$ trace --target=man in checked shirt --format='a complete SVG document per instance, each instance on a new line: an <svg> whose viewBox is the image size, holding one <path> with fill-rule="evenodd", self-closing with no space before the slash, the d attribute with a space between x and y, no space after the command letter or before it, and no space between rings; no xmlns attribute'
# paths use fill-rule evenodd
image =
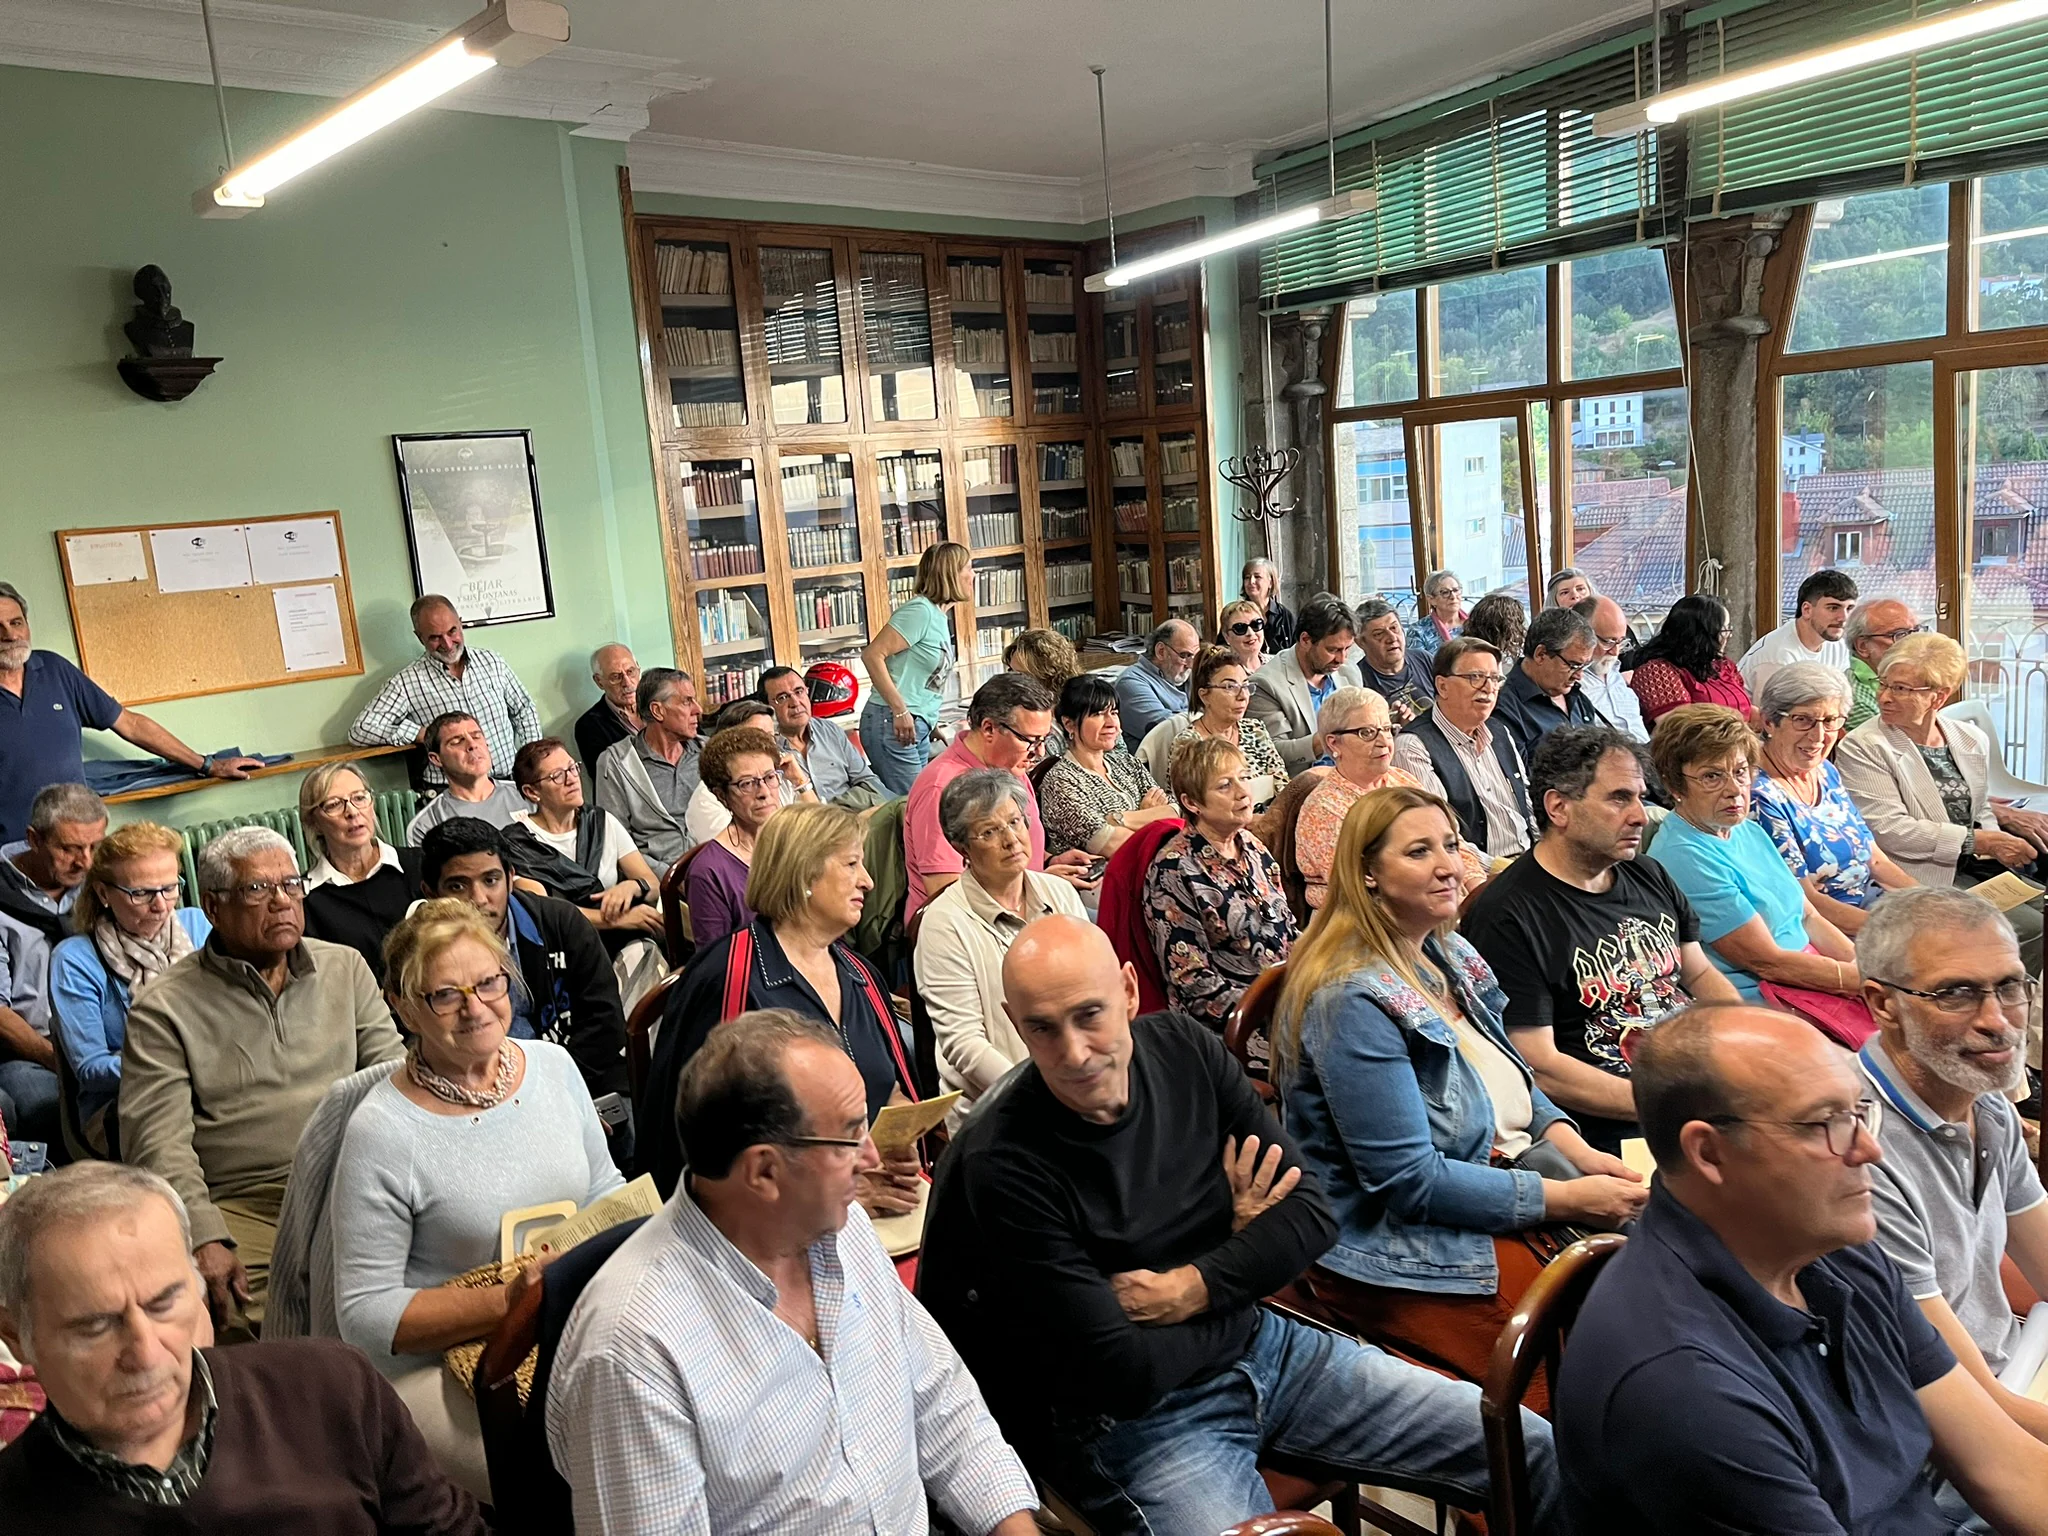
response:
<svg viewBox="0 0 2048 1536"><path fill-rule="evenodd" d="M431 593L416 600L410 610L411 624L424 653L392 676L357 717L349 731L350 740L358 745L425 746L426 727L437 718L450 713L472 716L485 733L496 777L509 779L518 748L541 737L538 709L520 680L498 653L467 647L462 621L448 598ZM431 788L445 787L446 775L429 759L419 771L419 783Z"/></svg>
<svg viewBox="0 0 2048 1536"><path fill-rule="evenodd" d="M989 1415L976 1384L943 1333L906 1289L854 1196L857 1173L878 1166L860 1075L831 1025L779 1009L746 1013L714 1030L682 1075L677 1113L686 1171L668 1205L626 1240L591 1282L570 1316L553 1369L546 1418L551 1454L571 1486L578 1532L658 1533L803 1532L805 1536L924 1536L928 1500L967 1536L1034 1536L1035 1487Z"/></svg>

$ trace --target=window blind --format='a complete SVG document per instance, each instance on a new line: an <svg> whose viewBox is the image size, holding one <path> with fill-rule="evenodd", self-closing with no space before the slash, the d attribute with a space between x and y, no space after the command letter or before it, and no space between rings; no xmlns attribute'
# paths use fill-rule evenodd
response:
<svg viewBox="0 0 2048 1536"><path fill-rule="evenodd" d="M1675 210L1667 206L1665 188L1675 185L1675 143L1651 138L1601 139L1591 133L1594 113L1651 91L1651 66L1646 28L1452 99L1352 133L1338 140L1337 189L1376 188L1378 210L1274 241L1261 251L1261 296L1268 310L1327 304L1364 293L1419 285L1486 270L1543 263L1661 237ZM1317 145L1260 168L1267 212L1318 201L1330 193L1327 150Z"/></svg>
<svg viewBox="0 0 2048 1536"><path fill-rule="evenodd" d="M1890 185L1951 180L2048 160L2048 22L2025 25L1699 114L1689 122L1687 213L1706 218ZM1971 0L1777 0L1776 4L1715 7L1686 16L1682 48L1684 77L1692 82L1962 8Z"/></svg>

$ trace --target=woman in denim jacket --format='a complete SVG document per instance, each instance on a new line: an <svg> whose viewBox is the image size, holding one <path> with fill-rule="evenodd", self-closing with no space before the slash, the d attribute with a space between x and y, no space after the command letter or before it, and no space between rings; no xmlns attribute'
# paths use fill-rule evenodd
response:
<svg viewBox="0 0 2048 1536"><path fill-rule="evenodd" d="M1419 788L1389 787L1362 796L1348 812L1336 846L1328 900L1292 956L1273 1034L1273 1071L1301 1157L1317 1177L1340 1225L1338 1241L1308 1273L1315 1295L1365 1337L1473 1380L1483 1379L1496 1337L1543 1261L1519 1235L1550 1222L1613 1227L1637 1214L1648 1189L1622 1162L1592 1148L1536 1084L1499 1024L1506 999L1479 953L1452 931L1462 890L1456 824L1445 801ZM1553 1177L1508 1162L1545 1165Z"/></svg>

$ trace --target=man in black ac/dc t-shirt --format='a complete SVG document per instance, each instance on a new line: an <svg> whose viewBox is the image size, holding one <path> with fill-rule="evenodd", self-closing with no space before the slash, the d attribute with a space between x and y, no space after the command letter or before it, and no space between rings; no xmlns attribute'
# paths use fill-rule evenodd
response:
<svg viewBox="0 0 2048 1536"><path fill-rule="evenodd" d="M1529 765L1530 795L1544 828L1539 842L1481 890L1460 929L1489 962L1510 1002L1503 1023L1546 1094L1574 1115L1589 1143L1611 1153L1636 1130L1623 1041L1689 1002L1738 1002L1738 996L1701 950L1697 917L1670 877L1651 858L1638 858L1648 817L1645 807L1646 751L1628 736L1607 727L1560 727L1545 738Z"/></svg>

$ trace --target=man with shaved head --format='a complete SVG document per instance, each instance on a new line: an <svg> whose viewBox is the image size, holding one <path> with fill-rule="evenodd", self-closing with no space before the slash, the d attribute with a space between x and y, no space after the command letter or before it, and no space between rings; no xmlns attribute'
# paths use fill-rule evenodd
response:
<svg viewBox="0 0 2048 1536"><path fill-rule="evenodd" d="M1257 1464L1274 1455L1334 1468L1362 1482L1436 1480L1479 1508L1488 1482L1476 1389L1261 1308L1260 1299L1290 1282L1335 1241L1336 1224L1291 1142L1211 1031L1178 1013L1136 1014L1137 981L1099 928L1071 916L1046 916L1022 929L1003 962L1004 1007L1030 1056L979 1099L942 1162L927 1216L919 1295L960 1349L1004 1432L1029 1465L1102 1535L1217 1531L1273 1507ZM1539 1530L1558 1531L1558 1487L1548 1426L1523 1415Z"/></svg>
<svg viewBox="0 0 2048 1536"><path fill-rule="evenodd" d="M1588 1536L1689 1532L1845 1533L1849 1536L1933 1536L1958 1528L1937 1506L1929 1461L1993 1531L2048 1533L2048 1448L2012 1422L1958 1360L1911 1297L1896 1265L1875 1243L1871 1169L1883 1156L1875 1136L1883 1113L1856 1061L1802 1020L1755 1006L1715 1005L1691 1008L1636 1039L1633 1066L1636 1111L1658 1169L1650 1200L1627 1247L1595 1282L1569 1341L1554 1398L1557 1442L1574 1529Z"/></svg>

